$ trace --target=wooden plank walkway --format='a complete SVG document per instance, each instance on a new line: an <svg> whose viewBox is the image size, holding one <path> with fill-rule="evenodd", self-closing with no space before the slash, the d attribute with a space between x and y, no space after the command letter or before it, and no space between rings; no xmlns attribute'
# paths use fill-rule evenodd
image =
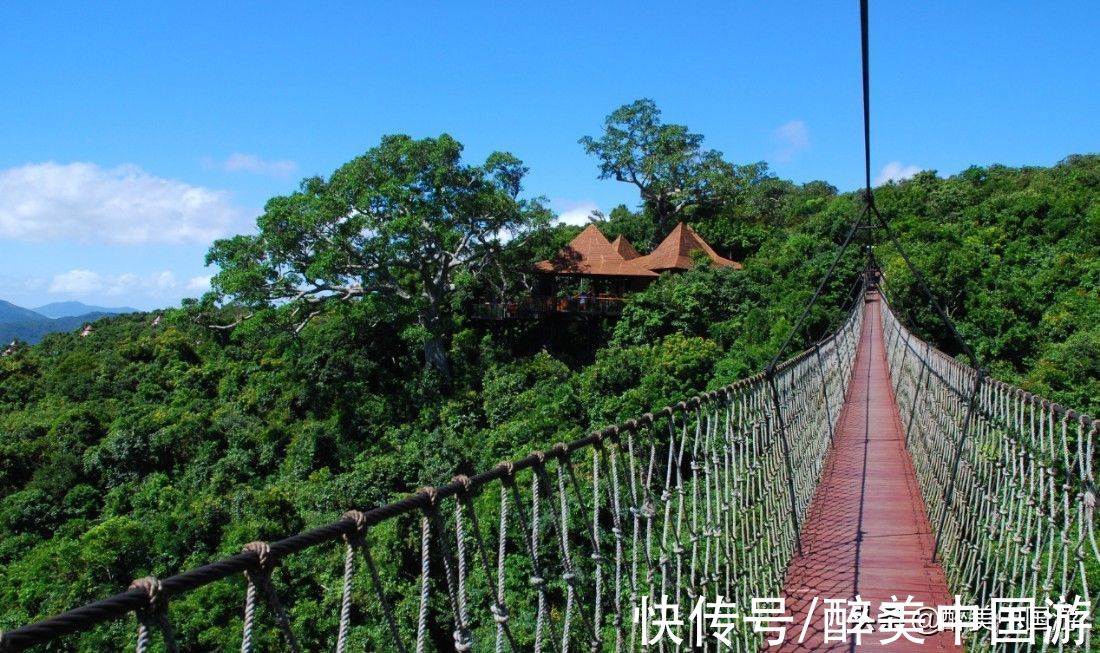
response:
<svg viewBox="0 0 1100 653"><path fill-rule="evenodd" d="M794 616L784 644L766 650L792 651L861 651L960 651L951 632L926 636L920 646L903 637L885 646L880 643L895 634L874 632L864 636L858 648L853 642L825 641L825 599L853 599L857 595L871 603L870 616L875 619L882 601L905 600L910 596L928 606L953 603L942 568L932 561L934 539L909 455L904 446L904 432L887 369L878 295L868 292L866 312L851 384L819 487L815 493L801 537L803 556L792 559L783 585L789 614ZM801 645L798 640L815 596L818 600Z"/></svg>

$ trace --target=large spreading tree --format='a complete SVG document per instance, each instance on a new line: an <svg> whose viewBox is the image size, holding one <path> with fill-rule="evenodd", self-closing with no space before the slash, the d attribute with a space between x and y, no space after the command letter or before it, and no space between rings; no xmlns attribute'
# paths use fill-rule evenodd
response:
<svg viewBox="0 0 1100 653"><path fill-rule="evenodd" d="M496 151L480 166L461 162L462 145L449 135L418 140L404 135L385 136L379 145L337 169L328 180L318 177L303 180L297 192L269 200L257 221L258 233L216 241L207 255L207 263L221 267L211 282L216 295L254 310L279 305L281 310L294 316L299 331L312 318L336 303L364 299L399 302L415 310L426 363L449 379L451 375L444 342L449 330L448 306L459 275L477 276L497 262L502 234L517 235L547 218L541 202L518 199L527 169L518 158Z"/></svg>
<svg viewBox="0 0 1100 653"><path fill-rule="evenodd" d="M690 208L715 201L736 177L737 169L723 159L720 151L703 149L703 136L689 131L684 125L662 123L659 110L653 100L641 99L617 109L606 117L603 135L599 139L587 135L579 141L587 153L599 158L600 179L612 179L637 186L644 206L654 222L654 239L662 238L676 222L683 219Z"/></svg>

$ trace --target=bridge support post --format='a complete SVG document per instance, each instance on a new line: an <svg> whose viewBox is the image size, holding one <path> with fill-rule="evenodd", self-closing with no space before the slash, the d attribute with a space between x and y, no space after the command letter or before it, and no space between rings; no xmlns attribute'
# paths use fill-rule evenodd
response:
<svg viewBox="0 0 1100 653"><path fill-rule="evenodd" d="M770 387L780 438L787 474L790 502L790 513L798 556L803 555L800 537L800 528L797 510L797 500L794 479L794 474L789 444L778 392L775 382L774 368L770 366L764 371Z"/></svg>
<svg viewBox="0 0 1100 653"><path fill-rule="evenodd" d="M825 377L823 361L820 351L820 344L816 342L814 346L816 356L818 363L819 374L821 381L822 392L826 413L826 420L828 427L831 447L834 442L834 431L832 421L831 409Z"/></svg>
<svg viewBox="0 0 1100 653"><path fill-rule="evenodd" d="M978 395L987 372L986 368L978 368L974 385L970 394L967 411L962 431L957 448L948 489L945 494L942 513L936 535L932 560L938 563L941 543L943 532L953 499L956 485L958 471L963 450L971 429L977 402Z"/></svg>

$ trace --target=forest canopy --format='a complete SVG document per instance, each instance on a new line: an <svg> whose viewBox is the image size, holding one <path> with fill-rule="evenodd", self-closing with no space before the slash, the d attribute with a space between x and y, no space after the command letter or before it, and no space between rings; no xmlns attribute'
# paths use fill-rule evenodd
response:
<svg viewBox="0 0 1100 653"><path fill-rule="evenodd" d="M722 255L744 262L743 271L698 266L683 274L668 274L626 299L621 319L584 322L484 322L470 318L473 302L531 288L530 263L549 256L579 231L554 222L540 200L523 198L524 164L511 154L495 153L479 164L466 163L455 139L391 136L331 174L304 180L296 192L268 201L255 234L217 241L207 259L219 266L214 294L155 316L143 313L100 319L89 337L56 333L0 359L0 629L5 630L113 592L146 573L162 577L237 551L248 541L276 538L329 521L348 508L366 509L431 485L759 372L782 343L862 207L860 193L842 193L824 181L798 184L775 177L764 163L730 164L685 126L661 124L652 102L640 101L611 113L603 135L582 140L600 177L640 181L638 207L621 206L594 220L609 238L625 233L642 249L672 221L685 219ZM1100 155L1080 155L1046 168L974 167L944 178L932 170L876 189L876 202L966 339L999 378L1084 412L1100 413ZM231 647L239 633L238 606L209 588L183 599L176 635L189 649ZM897 307L922 336L955 355L958 351L893 247L879 238L875 247ZM822 336L842 317L847 297L866 260L863 241L850 249L793 344L798 348ZM333 614L319 592L302 591L291 612L307 649L325 647ZM304 586L333 581L326 563L304 556L288 570L293 582ZM131 628L118 623L81 641L82 650L100 650L110 633ZM384 629L357 625L361 642L385 642ZM393 531L378 532L383 549L407 546ZM654 161L655 154L671 141L679 151L672 160ZM628 143L621 132L636 123L645 137Z"/></svg>

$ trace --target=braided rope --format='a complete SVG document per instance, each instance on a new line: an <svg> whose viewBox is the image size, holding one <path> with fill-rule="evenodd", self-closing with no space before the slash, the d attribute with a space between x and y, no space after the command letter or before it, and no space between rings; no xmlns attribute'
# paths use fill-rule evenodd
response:
<svg viewBox="0 0 1100 653"><path fill-rule="evenodd" d="M161 632L168 653L177 653L178 647L170 623L167 617L167 601L161 597L161 583L157 578L150 576L132 581L130 588L145 592L148 597L148 604L147 608L136 610L136 615L139 623L136 648L137 653L147 653L151 644L151 627L156 626Z"/></svg>
<svg viewBox="0 0 1100 653"><path fill-rule="evenodd" d="M621 444L617 440L608 452L601 447L601 453L607 456L610 471L609 506L611 514L612 526L611 532L614 540L615 561L614 568L613 612L614 616L613 623L615 634L615 653L621 653L625 642L623 607L624 542L625 535L623 529L621 510L621 480L618 468L618 458Z"/></svg>
<svg viewBox="0 0 1100 653"><path fill-rule="evenodd" d="M495 601L493 608L493 616L497 626L496 644L495 649L497 653L503 653L503 637L508 626L509 615L505 607L505 566L507 555L508 517L508 488L502 483L500 495L499 521L497 563L497 577ZM517 650L514 642L512 650Z"/></svg>
<svg viewBox="0 0 1100 653"><path fill-rule="evenodd" d="M437 499L433 499L425 510L431 527L437 536L433 538L436 545L436 552L442 562L444 582L447 592L454 628L452 632L453 643L456 653L464 653L472 648L471 632L468 626L468 608L465 593L465 552L464 533L457 531L457 563L453 563L450 556L450 548L447 541L447 532L441 518ZM434 490L430 493L435 494Z"/></svg>
<svg viewBox="0 0 1100 653"><path fill-rule="evenodd" d="M420 587L420 599L417 624L416 653L426 653L431 580L430 571L431 524L426 514L421 517L421 542L420 546L421 558Z"/></svg>
<svg viewBox="0 0 1100 653"><path fill-rule="evenodd" d="M336 653L346 653L351 619L353 582L355 569L355 549L365 546L365 516L360 511L349 511L344 513L343 519L351 521L355 526L355 532L344 535L345 547L342 590Z"/></svg>
<svg viewBox="0 0 1100 653"><path fill-rule="evenodd" d="M507 535L507 491L502 485L500 534L498 544L498 562L495 574L490 563L486 545L472 500L471 492L467 491L459 495L460 503L456 505L456 531L463 532L461 511L465 511L469 518L473 534L473 539L484 576L492 615L497 628L495 643L495 650L499 653L504 650L503 645L506 638L513 651L517 650L518 646L509 626L509 614L505 605L505 589L504 582ZM470 487L469 477L457 475L456 480L465 487Z"/></svg>
<svg viewBox="0 0 1100 653"><path fill-rule="evenodd" d="M270 578L278 559L272 554L270 545L265 542L256 541L246 545L242 551L255 554L257 561L256 567L245 572L248 583L246 606L245 633L242 642L242 653L246 653L251 650L251 646L257 588L263 591L267 603L274 613L279 627L292 653L300 653L300 648L285 610Z"/></svg>
<svg viewBox="0 0 1100 653"><path fill-rule="evenodd" d="M1097 492L1093 472L1094 443L1100 429L1096 421L982 374L931 346L909 331L897 318L887 302L882 305L883 330L895 344L887 353L909 449L932 524L942 524L939 548L950 587L967 602L985 606L995 597L1032 596L1039 602L1077 597L1092 601L1094 611L1099 598L1089 583L1088 570L1100 567L1100 547L1096 546L1094 516ZM992 646L985 631L978 631L967 644L979 650Z"/></svg>

